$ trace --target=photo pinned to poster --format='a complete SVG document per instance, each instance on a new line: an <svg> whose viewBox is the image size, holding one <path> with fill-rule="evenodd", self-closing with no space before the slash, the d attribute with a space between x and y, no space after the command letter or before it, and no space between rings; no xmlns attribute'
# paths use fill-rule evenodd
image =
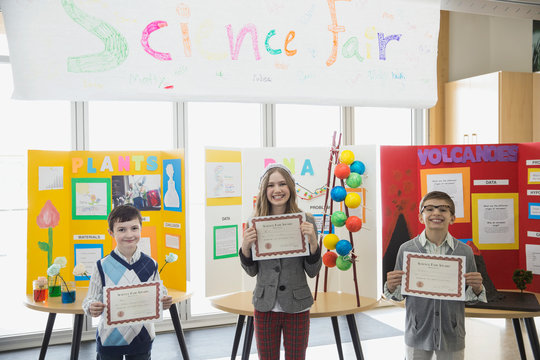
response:
<svg viewBox="0 0 540 360"><path fill-rule="evenodd" d="M323 218L324 214L312 214L314 218L318 232L320 232L323 226ZM326 216L326 219L324 219L325 225L324 232L322 233L327 234L332 233L334 232L333 227L330 220L330 216Z"/></svg>
<svg viewBox="0 0 540 360"><path fill-rule="evenodd" d="M206 165L206 194L207 198L222 198L241 197L242 193L242 174L241 163L235 162L207 162Z"/></svg>
<svg viewBox="0 0 540 360"><path fill-rule="evenodd" d="M473 241L477 248L481 250L487 249L492 250L496 250L519 249L519 238L518 193L478 193L472 195L472 209L473 217L472 221Z"/></svg>
<svg viewBox="0 0 540 360"><path fill-rule="evenodd" d="M238 256L238 225L227 225L225 226L214 226L213 231L213 239L214 244L213 249L214 259L220 259L234 257Z"/></svg>
<svg viewBox="0 0 540 360"><path fill-rule="evenodd" d="M531 219L540 219L540 203L528 203L528 218Z"/></svg>
<svg viewBox="0 0 540 360"><path fill-rule="evenodd" d="M528 173L528 184L540 184L540 168L529 168L527 169Z"/></svg>
<svg viewBox="0 0 540 360"><path fill-rule="evenodd" d="M60 167L40 166L38 170L39 184L39 191L48 190L59 190L63 189L63 172L64 168L60 166Z"/></svg>
<svg viewBox="0 0 540 360"><path fill-rule="evenodd" d="M179 250L180 248L180 237L179 235L165 234L165 245L166 247L175 249Z"/></svg>
<svg viewBox="0 0 540 360"><path fill-rule="evenodd" d="M112 176L111 182L112 184L112 201L114 207L121 205L131 205L142 211L157 211L161 210L161 175L124 175L122 176Z"/></svg>
<svg viewBox="0 0 540 360"><path fill-rule="evenodd" d="M181 205L182 203L181 198L182 194L181 187L181 159L168 159L163 161L163 206L164 210L180 212L182 211Z"/></svg>
<svg viewBox="0 0 540 360"><path fill-rule="evenodd" d="M434 191L439 191L447 193L452 199L455 205L455 223L467 223L471 221L470 206L470 168L465 167L459 168L424 169L420 170L421 184L421 195L423 196L429 192Z"/></svg>
<svg viewBox="0 0 540 360"><path fill-rule="evenodd" d="M75 220L106 220L111 208L111 202L108 200L111 199L111 180L107 178L72 178L72 218Z"/></svg>
<svg viewBox="0 0 540 360"><path fill-rule="evenodd" d="M94 273L97 261L103 258L104 252L103 248L103 244L74 244L74 261L75 265L82 263L84 266L88 275L90 276ZM75 276L75 281L80 281L89 280L86 276Z"/></svg>

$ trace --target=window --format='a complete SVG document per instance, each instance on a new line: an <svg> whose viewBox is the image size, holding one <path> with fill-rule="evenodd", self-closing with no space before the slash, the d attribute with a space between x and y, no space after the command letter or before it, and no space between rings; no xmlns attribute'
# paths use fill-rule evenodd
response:
<svg viewBox="0 0 540 360"><path fill-rule="evenodd" d="M89 102L89 150L166 150L173 149L173 105L168 102Z"/></svg>
<svg viewBox="0 0 540 360"><path fill-rule="evenodd" d="M336 106L294 105L289 105L281 104L276 106L276 147L321 146L326 146L331 147L333 132L341 133L340 107Z"/></svg>
<svg viewBox="0 0 540 360"><path fill-rule="evenodd" d="M232 147L240 149L242 147L259 147L261 138L260 131L260 104L220 103L188 103L187 140L186 150L188 167L187 172L189 226L189 237L190 278L193 294L191 305L191 315L200 315L215 311L205 299L205 250L204 246L205 230L204 216L205 206L205 186L203 181L205 172L205 147Z"/></svg>
<svg viewBox="0 0 540 360"><path fill-rule="evenodd" d="M21 301L22 294L26 294L27 210L27 149L52 150L70 150L71 142L70 102L42 101L18 101L10 99L13 90L11 68L9 64L0 62L0 119L2 119L2 129L0 133L0 189L0 227L5 231L0 240L0 273L10 275L5 277L5 287L11 295L4 298L0 310L0 337L10 335L34 332L42 332L46 324L48 314L35 311L25 308ZM56 318L55 329L72 328L72 316L61 315ZM0 55L7 54L5 35L0 32Z"/></svg>
<svg viewBox="0 0 540 360"><path fill-rule="evenodd" d="M356 107L354 115L355 123L354 127L355 131L355 144L401 145L412 145L411 114L411 109L399 108L378 108Z"/></svg>

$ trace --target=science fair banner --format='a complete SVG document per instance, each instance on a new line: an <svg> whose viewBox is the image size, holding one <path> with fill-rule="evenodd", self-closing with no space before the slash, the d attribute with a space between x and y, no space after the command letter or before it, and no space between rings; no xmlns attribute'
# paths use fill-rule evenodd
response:
<svg viewBox="0 0 540 360"><path fill-rule="evenodd" d="M0 6L4 16L15 85L13 97L19 99L82 100L140 100L264 102L428 108L436 103L436 66L440 0L330 0L326 1L242 0L153 1L141 0L0 0Z"/></svg>

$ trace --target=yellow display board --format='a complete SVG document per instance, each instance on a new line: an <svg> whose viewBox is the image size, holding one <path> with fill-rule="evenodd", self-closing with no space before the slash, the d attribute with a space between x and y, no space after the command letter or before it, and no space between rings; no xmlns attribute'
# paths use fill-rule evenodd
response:
<svg viewBox="0 0 540 360"><path fill-rule="evenodd" d="M32 281L39 276L46 276L47 269L57 257L66 257L68 264L59 274L66 280L76 280L78 286L88 286L88 278L81 276L74 277L72 270L76 264L83 263L90 272L97 259L109 254L115 247L114 239L108 234L107 216L111 209L121 204L131 204L140 210L143 218L142 231L139 248L158 262L160 268L164 265L166 254L173 253L178 255L178 260L167 265L161 275L165 287L186 291L185 174L184 152L180 150L170 151L123 151L106 152L74 151L68 152L32 150L28 152L28 202L27 245L27 294L32 293Z"/></svg>

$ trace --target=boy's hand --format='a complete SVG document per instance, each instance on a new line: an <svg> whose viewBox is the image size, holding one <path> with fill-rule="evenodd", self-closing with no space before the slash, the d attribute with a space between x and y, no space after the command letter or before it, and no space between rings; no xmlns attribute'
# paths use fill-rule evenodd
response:
<svg viewBox="0 0 540 360"><path fill-rule="evenodd" d="M476 295L479 295L482 291L482 275L478 272L472 272L470 273L466 273L464 276L466 281L466 285L471 286L471 287Z"/></svg>
<svg viewBox="0 0 540 360"><path fill-rule="evenodd" d="M89 310L90 314L92 317L96 317L100 316L105 308L105 304L100 302L94 302L90 304Z"/></svg>
<svg viewBox="0 0 540 360"><path fill-rule="evenodd" d="M252 244L256 241L257 237L257 235L256 231L254 227L250 227L245 230L243 235L242 250L243 255L247 258L251 258L251 248Z"/></svg>
<svg viewBox="0 0 540 360"><path fill-rule="evenodd" d="M393 293L398 285L401 285L402 280L402 276L405 275L405 272L401 270L395 270L387 273L387 280L386 284L389 291L389 292Z"/></svg>
<svg viewBox="0 0 540 360"><path fill-rule="evenodd" d="M163 306L163 310L168 310L172 305L172 297L170 296L165 296L161 299Z"/></svg>

